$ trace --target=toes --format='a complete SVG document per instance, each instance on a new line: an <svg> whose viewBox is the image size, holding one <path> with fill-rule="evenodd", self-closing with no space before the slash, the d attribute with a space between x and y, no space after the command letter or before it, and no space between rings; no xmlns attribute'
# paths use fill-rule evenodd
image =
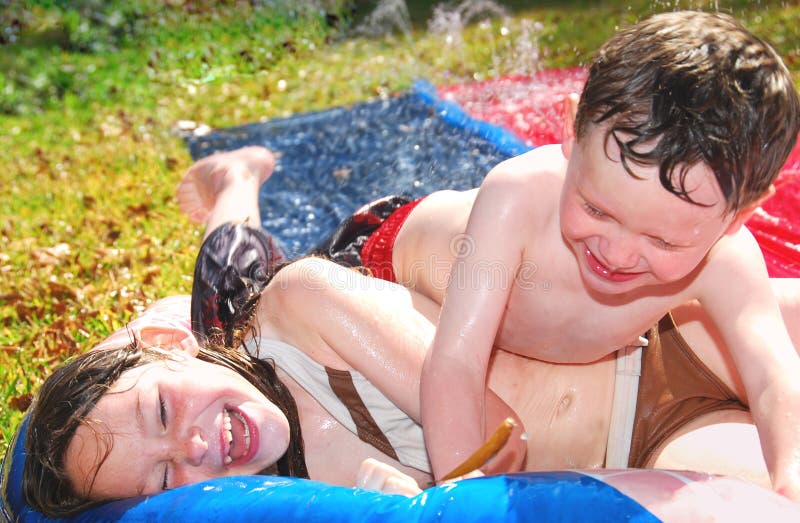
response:
<svg viewBox="0 0 800 523"><path fill-rule="evenodd" d="M178 186L176 197L179 208L192 222L199 223L203 223L208 218L209 212L204 203L197 193L196 188L189 184L182 184Z"/></svg>
<svg viewBox="0 0 800 523"><path fill-rule="evenodd" d="M208 219L210 213L204 209L198 209L190 213L187 213L188 217L192 222L197 223L205 223Z"/></svg>

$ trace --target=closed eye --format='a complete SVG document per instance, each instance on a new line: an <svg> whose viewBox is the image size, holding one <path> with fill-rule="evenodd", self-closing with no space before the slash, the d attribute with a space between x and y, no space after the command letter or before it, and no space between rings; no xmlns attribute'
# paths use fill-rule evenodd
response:
<svg viewBox="0 0 800 523"><path fill-rule="evenodd" d="M166 421L167 415L165 402L160 392L158 397L159 401L160 417L163 429L166 429ZM169 465L166 461L164 464L164 470L161 489L164 490L169 490L168 473L169 469Z"/></svg>
<svg viewBox="0 0 800 523"><path fill-rule="evenodd" d="M162 484L162 491L164 491L169 490L168 473L169 469L169 465L165 461L164 466L164 472Z"/></svg>
<svg viewBox="0 0 800 523"><path fill-rule="evenodd" d="M667 241L661 238L655 237L651 237L652 242L659 248L666 250L674 250L678 249L678 246Z"/></svg>
<svg viewBox="0 0 800 523"><path fill-rule="evenodd" d="M591 215L593 216L600 217L606 216L606 213L605 213L587 202L584 202L583 206L586 212Z"/></svg>
<svg viewBox="0 0 800 523"><path fill-rule="evenodd" d="M162 424L162 428L166 429L166 409L165 402L163 398L159 392L160 415L161 422Z"/></svg>

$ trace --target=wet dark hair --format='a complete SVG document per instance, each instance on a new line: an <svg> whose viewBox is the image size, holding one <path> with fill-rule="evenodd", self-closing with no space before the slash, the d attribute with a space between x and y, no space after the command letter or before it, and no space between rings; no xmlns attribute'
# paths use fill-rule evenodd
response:
<svg viewBox="0 0 800 523"><path fill-rule="evenodd" d="M263 289L272 277L287 264L282 251L272 236L260 227L253 227L245 223L224 223L213 230L202 243L196 260L193 280L191 308L190 313L193 332L201 345L211 344L238 347L241 343L241 335L246 332L251 322Z"/></svg>
<svg viewBox="0 0 800 523"><path fill-rule="evenodd" d="M578 140L586 136L593 124L607 124L605 144L612 138L620 148L623 167L633 176L631 165L658 166L661 185L679 198L692 202L690 191L684 184L687 169L699 162L706 163L713 172L725 198L727 212L735 212L757 201L768 190L794 146L800 127L800 104L797 91L790 74L775 50L726 14L685 11L659 14L619 32L600 48L593 62L580 100L575 123L575 135Z"/></svg>
<svg viewBox="0 0 800 523"><path fill-rule="evenodd" d="M92 428L94 424L89 414L100 399L125 371L151 362L171 359L167 351L142 348L135 342L121 348L92 351L74 358L57 369L43 384L32 406L26 437L22 489L27 503L34 509L50 517L67 517L111 500L95 501L80 494L65 473L65 454L78 426L84 424ZM271 362L259 360L234 349L221 347L212 349L201 348L197 359L226 367L243 376L280 409L288 419L290 427L290 441L288 450L274 465L260 473L309 478L305 461L302 437L296 404L288 389L279 379ZM110 452L112 440L105 451ZM101 464L105 456L99 456Z"/></svg>

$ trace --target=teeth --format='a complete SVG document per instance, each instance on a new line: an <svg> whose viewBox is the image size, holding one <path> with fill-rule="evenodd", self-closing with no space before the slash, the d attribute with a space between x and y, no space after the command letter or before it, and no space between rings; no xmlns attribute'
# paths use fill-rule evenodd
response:
<svg viewBox="0 0 800 523"><path fill-rule="evenodd" d="M229 446L230 446L233 442L232 425L230 417L232 415L236 417L241 422L244 429L245 453L249 450L251 439L249 431L249 427L242 415L236 411L230 411L225 408L223 416L223 427L225 431L225 437L227 438ZM226 455L224 460L226 465L231 463L233 460L230 455ZM231 449L230 447L229 447L229 454Z"/></svg>
<svg viewBox="0 0 800 523"><path fill-rule="evenodd" d="M245 444L245 449L249 449L250 441L249 427L242 415L235 411L232 411L231 414L235 416L242 424L244 428Z"/></svg>
<svg viewBox="0 0 800 523"><path fill-rule="evenodd" d="M224 411L223 420L223 427L225 431L225 436L227 441L229 445L233 440L232 430L232 426L229 413L226 411Z"/></svg>

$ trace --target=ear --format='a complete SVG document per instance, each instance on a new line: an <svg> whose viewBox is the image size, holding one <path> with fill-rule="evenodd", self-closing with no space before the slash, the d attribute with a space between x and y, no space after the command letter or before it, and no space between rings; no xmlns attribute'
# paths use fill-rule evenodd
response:
<svg viewBox="0 0 800 523"><path fill-rule="evenodd" d="M199 345L193 334L189 331L175 326L153 325L148 325L141 328L138 333L139 338L145 345L157 346L164 349L184 352L195 358L199 352Z"/></svg>
<svg viewBox="0 0 800 523"><path fill-rule="evenodd" d="M575 139L574 125L579 99L578 93L570 93L562 100L562 152L565 158L569 159Z"/></svg>
<svg viewBox="0 0 800 523"><path fill-rule="evenodd" d="M768 199L774 195L776 191L775 186L771 184L766 192L757 200L746 207L739 210L731 223L726 230L725 233L727 235L736 233L761 205Z"/></svg>

